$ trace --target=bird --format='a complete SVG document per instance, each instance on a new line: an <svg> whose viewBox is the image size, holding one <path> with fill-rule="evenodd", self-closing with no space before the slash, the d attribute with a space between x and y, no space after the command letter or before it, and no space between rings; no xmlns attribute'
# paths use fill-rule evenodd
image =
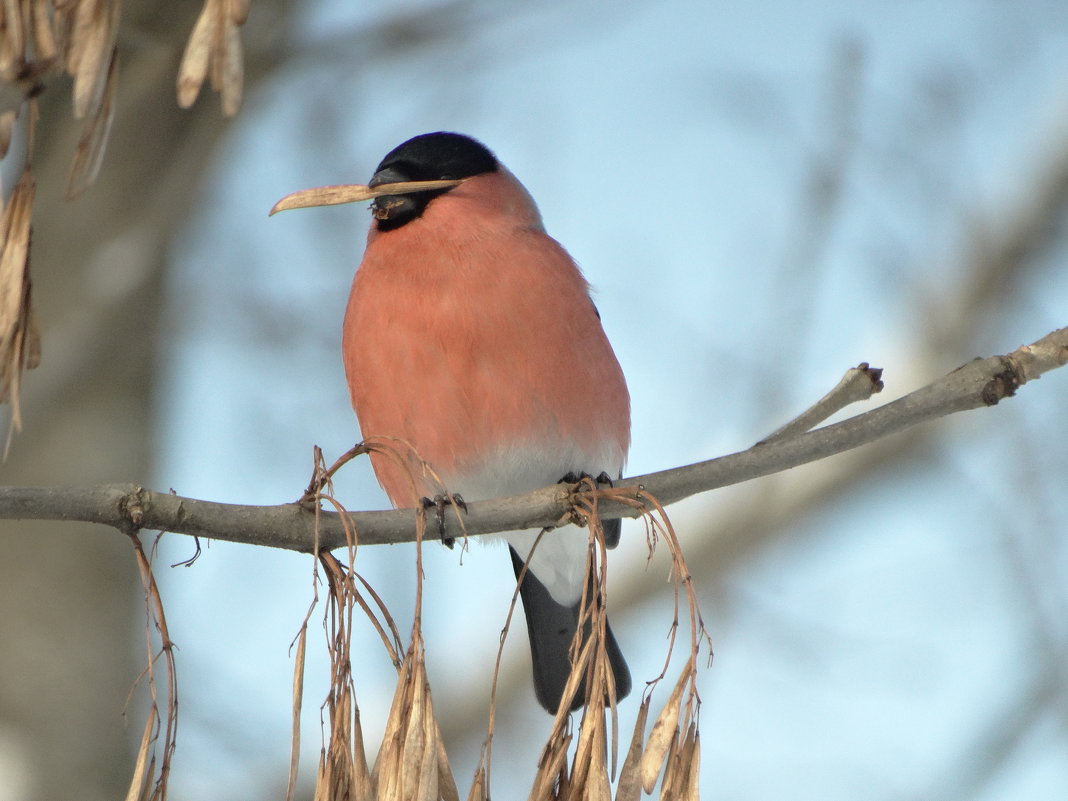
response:
<svg viewBox="0 0 1068 801"><path fill-rule="evenodd" d="M521 493L578 476L620 476L630 444L630 398L623 372L605 333L587 281L567 251L547 234L532 195L485 145L463 134L442 131L415 136L390 151L377 166L368 187L406 181L459 180L454 186L376 198L362 261L355 274L343 323L342 352L348 387L362 436L406 443L412 450L399 459L384 452L371 452L374 474L396 508L408 508L440 494L441 488L421 465L425 461L448 490L468 502ZM588 531L569 525L549 532L530 556L537 530L504 533L517 579L530 561L519 587L531 649L535 697L547 711L557 713L571 668L569 649L579 624L579 602L588 581ZM631 686L629 668L607 623L605 641L617 699L627 696ZM606 544L613 548L620 539L620 520L603 522ZM568 701L571 711L584 706L584 685Z"/></svg>

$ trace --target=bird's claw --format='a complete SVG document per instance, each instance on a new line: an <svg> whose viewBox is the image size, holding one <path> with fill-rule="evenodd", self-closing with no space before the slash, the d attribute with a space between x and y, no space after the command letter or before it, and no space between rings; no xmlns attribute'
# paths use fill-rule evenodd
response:
<svg viewBox="0 0 1068 801"><path fill-rule="evenodd" d="M467 504L459 493L452 493L448 495L442 494L435 495L434 498L422 497L420 503L424 509L434 508L438 527L439 540L447 547L453 549L455 538L446 536L445 513L445 506L452 505L467 514Z"/></svg>
<svg viewBox="0 0 1068 801"><path fill-rule="evenodd" d="M598 484L604 484L610 487L614 486L613 480L604 470L595 477L584 471L580 473L570 471L560 478L558 483L565 484L575 484L585 479L589 479Z"/></svg>
<svg viewBox="0 0 1068 801"><path fill-rule="evenodd" d="M610 488L614 486L614 482L605 470L596 476L594 476L584 471L577 473L573 471L568 471L559 481L560 484L576 485L584 481L588 480L594 484L594 490L599 485L606 485ZM585 527L588 523L587 517L579 513L576 508L573 514L575 524L581 527Z"/></svg>

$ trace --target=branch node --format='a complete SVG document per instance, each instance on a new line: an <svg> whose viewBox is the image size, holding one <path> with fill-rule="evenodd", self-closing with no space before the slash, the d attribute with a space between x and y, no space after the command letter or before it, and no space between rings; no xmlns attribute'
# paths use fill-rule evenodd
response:
<svg viewBox="0 0 1068 801"><path fill-rule="evenodd" d="M119 501L119 513L124 522L123 529L126 534L135 534L143 527L145 514L145 503L143 498L144 488L136 485L129 493L122 496Z"/></svg>
<svg viewBox="0 0 1068 801"><path fill-rule="evenodd" d="M1004 365L1004 369L992 376L981 391L981 398L984 404L991 406L997 405L1001 399L1013 396L1018 388L1027 380L1017 369L1011 359L1003 357L1000 361Z"/></svg>

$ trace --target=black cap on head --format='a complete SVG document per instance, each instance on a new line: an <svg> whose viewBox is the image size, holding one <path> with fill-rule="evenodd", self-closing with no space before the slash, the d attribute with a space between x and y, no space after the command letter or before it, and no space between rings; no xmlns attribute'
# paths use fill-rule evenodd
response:
<svg viewBox="0 0 1068 801"><path fill-rule="evenodd" d="M373 186L400 181L415 181L465 178L497 171L498 163L494 155L485 146L471 138L457 133L437 132L417 136L396 147L383 158L369 184ZM379 197L371 207L379 230L386 231L398 228L422 215L428 204L436 197L450 190L442 189L410 194Z"/></svg>

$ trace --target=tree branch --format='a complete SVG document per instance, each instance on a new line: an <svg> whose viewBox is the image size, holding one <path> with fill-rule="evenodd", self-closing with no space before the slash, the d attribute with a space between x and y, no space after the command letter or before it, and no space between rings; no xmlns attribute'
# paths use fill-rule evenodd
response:
<svg viewBox="0 0 1068 801"><path fill-rule="evenodd" d="M599 510L605 518L639 516L640 508L609 496L616 495L638 503L651 494L664 506L703 492L779 472L852 449L945 415L996 404L1026 383L1068 362L1068 328L1062 328L1007 355L975 360L924 387L891 403L832 425L792 436L776 437L741 452L687 466L624 479L598 498ZM130 526L311 553L316 547L332 549L346 545L345 528L339 514L321 511L316 539L316 510L294 503L275 506L243 506L191 499L127 484L90 487L0 488L0 518L66 520L97 523L128 531ZM461 525L455 517L446 518L445 535L451 537L560 525L574 513L567 486L555 485L521 495L472 503ZM409 542L417 536L412 509L347 513L362 545ZM436 526L427 529L427 539L437 539Z"/></svg>

